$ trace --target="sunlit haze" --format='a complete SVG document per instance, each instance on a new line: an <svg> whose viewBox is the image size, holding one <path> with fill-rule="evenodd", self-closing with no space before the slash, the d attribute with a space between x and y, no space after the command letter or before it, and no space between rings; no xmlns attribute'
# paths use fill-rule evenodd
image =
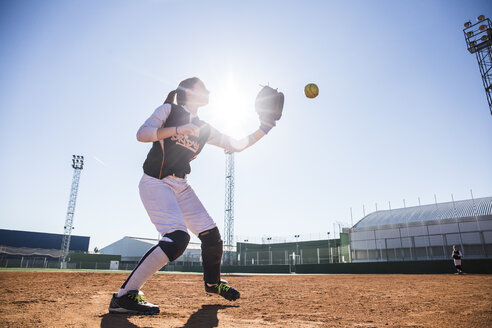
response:
<svg viewBox="0 0 492 328"><path fill-rule="evenodd" d="M138 186L144 161L152 144L136 141L137 129L184 79L197 76L211 92L209 104L200 109L197 115L220 131L238 139L247 136L260 126L253 102L262 85L268 84L286 94L283 116L270 133L253 146L235 155L235 235L255 237L317 234L324 236L341 226L348 227L377 208L381 210L429 203L466 199L492 196L492 121L476 57L467 51L462 24L482 14L492 18L492 1L482 0L463 1L453 0L407 1L382 0L324 1L278 1L72 0L28 1L5 0L0 2L0 228L63 234L73 174L71 155L85 155L74 218L74 235L90 236L90 249L101 248L126 236L155 238L157 233L140 201ZM188 180L222 232L224 227L225 155L223 150L208 144L193 162ZM304 85L315 82L321 91L318 97L309 100L304 94Z"/></svg>
<svg viewBox="0 0 492 328"><path fill-rule="evenodd" d="M234 68L230 68L226 75L218 83L217 90L212 91L210 105L211 119L222 132L227 134L236 138L240 138L252 132L244 123L255 119L255 112L251 110L254 106L254 85L250 85L249 88L245 85L245 80L235 78ZM240 76L246 75L244 71ZM258 90L260 89L258 85Z"/></svg>

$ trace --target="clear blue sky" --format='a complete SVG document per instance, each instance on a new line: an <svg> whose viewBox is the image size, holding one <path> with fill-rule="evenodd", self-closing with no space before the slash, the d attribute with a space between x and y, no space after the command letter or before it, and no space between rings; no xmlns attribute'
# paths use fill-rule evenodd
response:
<svg viewBox="0 0 492 328"><path fill-rule="evenodd" d="M332 231L336 220L350 226L350 207L354 214L354 223L361 218L363 204L367 214L377 208L387 210L389 200L393 208L416 205L419 196L423 204L432 203L436 193L439 201L468 199L472 188L475 197L492 196L492 123L476 59L466 50L462 23L481 14L492 17L491 1L123 1L3 1L0 8L0 228L62 233L72 180L71 155L83 154L87 163L82 173L74 221L74 234L91 236L91 247L103 247L125 236L156 237L156 233L140 201L137 186L142 173L141 165L151 145L137 142L136 130L182 79L198 75L212 92L209 106L202 108L199 115L217 128L237 137L250 133L259 125L252 105L260 84L268 83L286 93L284 115L274 130L257 144L236 156L235 234L245 236L289 235ZM209 145L192 164L190 183L223 231L225 155L220 149ZM303 96L303 86L312 81L320 86L320 96L312 101Z"/></svg>

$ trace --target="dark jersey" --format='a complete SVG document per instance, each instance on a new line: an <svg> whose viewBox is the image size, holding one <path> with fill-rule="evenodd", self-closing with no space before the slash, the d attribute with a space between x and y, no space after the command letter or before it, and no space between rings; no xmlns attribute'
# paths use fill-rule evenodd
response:
<svg viewBox="0 0 492 328"><path fill-rule="evenodd" d="M153 142L152 147L148 154L143 166L144 173L155 178L161 179L169 175L175 174L179 176L191 173L190 161L194 159L201 151L210 136L211 130L210 126L196 117L190 120L191 114L182 107L177 105L171 105L171 109L170 113L162 127L174 127L190 123L190 122L200 127L199 137L188 135L174 135L163 140Z"/></svg>

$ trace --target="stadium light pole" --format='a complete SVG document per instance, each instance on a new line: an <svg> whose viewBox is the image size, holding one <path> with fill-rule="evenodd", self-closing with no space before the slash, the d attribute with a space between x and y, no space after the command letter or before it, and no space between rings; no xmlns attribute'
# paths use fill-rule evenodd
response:
<svg viewBox="0 0 492 328"><path fill-rule="evenodd" d="M60 259L60 268L66 268L66 258L69 252L71 233L74 228L73 225L73 219L75 208L78 190L81 171L84 166L84 156L76 155L72 155L72 166L74 170L73 176L70 196L64 228L64 233L62 241Z"/></svg>
<svg viewBox="0 0 492 328"><path fill-rule="evenodd" d="M333 263L331 262L330 249L330 232L327 232L328 236L328 259L329 263Z"/></svg>
<svg viewBox="0 0 492 328"><path fill-rule="evenodd" d="M297 265L297 257L299 256L298 243L298 237L299 239L300 235L294 235L294 236L296 239L296 257L295 262Z"/></svg>
<svg viewBox="0 0 492 328"><path fill-rule="evenodd" d="M225 198L224 221L224 245L225 257L224 262L230 265L234 264L233 263L232 253L233 251L234 225L234 206L235 198L234 200L235 184L235 174L234 153L229 152L225 151L226 156L226 160L225 189Z"/></svg>
<svg viewBox="0 0 492 328"><path fill-rule="evenodd" d="M269 263L271 266L272 262L272 258L271 247L270 242L271 244L272 237L267 237L267 240L269 244L268 248L269 250Z"/></svg>
<svg viewBox="0 0 492 328"><path fill-rule="evenodd" d="M492 25L490 19L485 17L484 15L477 16L477 22L473 24L469 21L465 22L463 31L466 42L467 49L471 54L475 54L478 62L483 84L485 90L491 116L492 114Z"/></svg>
<svg viewBox="0 0 492 328"><path fill-rule="evenodd" d="M247 265L247 259L246 261L247 257L247 246L245 245L244 260L244 265ZM248 241L248 239L245 239L244 242L247 243Z"/></svg>
<svg viewBox="0 0 492 328"><path fill-rule="evenodd" d="M339 263L341 263L341 224L338 220L337 222L339 230L339 238L340 242L337 248L338 262Z"/></svg>

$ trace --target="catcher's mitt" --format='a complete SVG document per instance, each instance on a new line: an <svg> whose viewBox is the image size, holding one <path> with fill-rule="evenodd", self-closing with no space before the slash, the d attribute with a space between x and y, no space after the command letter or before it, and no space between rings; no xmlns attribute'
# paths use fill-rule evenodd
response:
<svg viewBox="0 0 492 328"><path fill-rule="evenodd" d="M281 119L284 102L284 94L276 89L274 89L268 86L264 86L257 95L255 103L255 109L259 116L261 124L266 124L270 126L275 126L275 121Z"/></svg>

